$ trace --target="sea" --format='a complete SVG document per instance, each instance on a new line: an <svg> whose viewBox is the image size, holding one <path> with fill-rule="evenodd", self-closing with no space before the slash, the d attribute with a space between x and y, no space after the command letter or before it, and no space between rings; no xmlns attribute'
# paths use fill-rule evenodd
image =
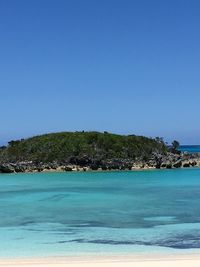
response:
<svg viewBox="0 0 200 267"><path fill-rule="evenodd" d="M179 149L181 152L196 153L200 153L200 145L183 145L182 146L181 145Z"/></svg>
<svg viewBox="0 0 200 267"><path fill-rule="evenodd" d="M200 168L189 168L187 169L153 170L105 172L73 172L51 173L36 173L0 174L0 258L63 256L106 255L117 255L151 253L173 253L200 252Z"/></svg>

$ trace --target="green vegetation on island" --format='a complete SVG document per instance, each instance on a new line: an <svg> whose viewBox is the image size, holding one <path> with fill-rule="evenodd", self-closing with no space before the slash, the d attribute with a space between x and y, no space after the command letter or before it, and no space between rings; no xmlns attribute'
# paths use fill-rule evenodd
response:
<svg viewBox="0 0 200 267"><path fill-rule="evenodd" d="M31 138L14 141L9 141L8 146L0 148L0 162L18 162L22 161L45 162L51 162L55 161L59 162L70 161L71 157L80 158L87 157L92 161L114 159L130 159L134 160L137 158L148 160L152 155L152 153L160 153L162 154L167 152L167 147L161 138L149 138L141 136L131 135L123 135L113 134L106 132L102 133L98 132L86 132L65 132L46 134L40 136L36 136Z"/></svg>
<svg viewBox="0 0 200 267"><path fill-rule="evenodd" d="M123 135L113 134L106 132L83 132L65 132L46 134L25 139L10 141L7 146L0 147L0 172L5 173L18 172L53 171L107 170L127 170L157 168L168 168L166 169L185 167L192 167L200 164L200 159L199 155L191 155L182 154L177 150L179 146L178 141L173 141L172 146L168 147L161 137L150 138L142 136L130 135Z"/></svg>

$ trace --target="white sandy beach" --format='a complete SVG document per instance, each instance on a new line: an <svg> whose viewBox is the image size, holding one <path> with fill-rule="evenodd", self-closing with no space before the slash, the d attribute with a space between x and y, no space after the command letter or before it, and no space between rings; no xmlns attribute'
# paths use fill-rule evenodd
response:
<svg viewBox="0 0 200 267"><path fill-rule="evenodd" d="M200 255L196 254L192 255L191 254L185 255L161 256L155 256L151 258L149 257L118 256L114 257L83 257L79 258L65 257L60 257L29 259L10 259L0 260L0 266L33 266L42 267L46 266L57 267L65 266L82 267L115 267L127 267L131 266L138 267L200 267Z"/></svg>

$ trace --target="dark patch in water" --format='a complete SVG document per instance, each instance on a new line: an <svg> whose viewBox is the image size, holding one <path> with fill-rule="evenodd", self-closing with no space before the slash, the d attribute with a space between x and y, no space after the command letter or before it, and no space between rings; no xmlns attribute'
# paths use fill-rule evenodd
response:
<svg viewBox="0 0 200 267"><path fill-rule="evenodd" d="M68 193L64 194L57 194L49 197L45 197L45 198L39 200L39 202L48 201L59 201L65 199L66 197L70 197L70 194L66 194Z"/></svg>
<svg viewBox="0 0 200 267"><path fill-rule="evenodd" d="M19 226L27 226L28 225L38 223L36 221L30 220L31 221L26 221L19 224Z"/></svg>
<svg viewBox="0 0 200 267"><path fill-rule="evenodd" d="M174 236L174 237L163 240L162 239L153 241L140 241L136 240L132 241L126 240L128 241L121 241L106 239L87 240L85 239L76 239L69 241L60 241L57 243L67 243L71 242L84 243L102 244L115 245L136 245L155 246L166 247L170 248L179 249L187 249L200 248L200 236L198 236L190 234L185 234L187 235L182 235Z"/></svg>
<svg viewBox="0 0 200 267"><path fill-rule="evenodd" d="M96 221L85 221L84 223L82 222L76 224L72 224L71 227L83 228L92 227L104 227L106 226L105 223Z"/></svg>

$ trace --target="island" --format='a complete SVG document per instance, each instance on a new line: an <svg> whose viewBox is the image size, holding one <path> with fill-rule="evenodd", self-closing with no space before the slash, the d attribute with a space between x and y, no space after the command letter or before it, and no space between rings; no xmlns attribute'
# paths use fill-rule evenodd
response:
<svg viewBox="0 0 200 267"><path fill-rule="evenodd" d="M170 147L160 137L152 138L134 135L122 135L105 132L98 132L94 131L88 132L82 131L78 132L63 132L46 134L25 139L10 141L7 146L0 147L0 173L7 173L34 172L57 171L93 171L126 170L155 169L160 169L165 168L170 169L175 168L200 166L200 153L192 153L180 152L178 149L179 143L175 140Z"/></svg>

